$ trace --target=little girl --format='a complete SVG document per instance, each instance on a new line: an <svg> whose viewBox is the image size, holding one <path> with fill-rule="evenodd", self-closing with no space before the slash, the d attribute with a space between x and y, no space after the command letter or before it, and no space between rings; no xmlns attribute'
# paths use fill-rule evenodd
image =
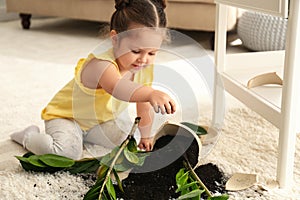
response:
<svg viewBox="0 0 300 200"><path fill-rule="evenodd" d="M81 159L83 148L83 142L89 142L111 148L122 143L128 134L118 128L115 120L121 112L125 109L129 102L136 102L137 116L142 117L138 127L141 134L139 148L149 151L152 149L152 142L151 130L153 119L153 111L170 114L176 111L175 101L167 94L158 90L154 90L151 86L153 79L153 62L159 48L165 36L166 18L164 10L165 6L164 0L116 0L115 11L111 17L110 30L110 36L113 48L97 55L92 53L86 58L79 60L75 69L75 77L59 91L42 111L42 118L45 123L45 133L41 133L37 126L31 126L22 131L11 134L11 139L21 144L28 150L36 154L42 154L51 153L69 157L75 159Z"/></svg>

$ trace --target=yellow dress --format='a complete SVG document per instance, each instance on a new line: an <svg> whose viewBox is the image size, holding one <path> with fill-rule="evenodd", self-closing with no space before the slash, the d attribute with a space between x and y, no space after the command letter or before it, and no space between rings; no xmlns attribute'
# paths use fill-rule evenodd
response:
<svg viewBox="0 0 300 200"><path fill-rule="evenodd" d="M114 119L128 106L128 102L122 101L115 98L103 89L91 89L84 86L81 81L81 74L86 62L88 62L94 58L109 61L119 70L119 68L115 60L112 49L111 49L100 55L91 54L87 57L79 60L75 69L75 77L60 90L52 99L49 103L42 111L41 115L43 120L49 120L59 118L73 119L78 123L83 130L87 130L101 123ZM134 75L133 81L141 84L151 86L153 79L153 64L142 69Z"/></svg>

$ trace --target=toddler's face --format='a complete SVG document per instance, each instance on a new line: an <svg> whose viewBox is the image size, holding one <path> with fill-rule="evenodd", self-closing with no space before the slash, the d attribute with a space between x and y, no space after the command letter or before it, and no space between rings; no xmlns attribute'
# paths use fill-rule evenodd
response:
<svg viewBox="0 0 300 200"><path fill-rule="evenodd" d="M156 55L162 43L162 36L159 32L149 29L134 29L124 35L122 35L116 45L114 45L115 55L117 59L117 62L120 68L121 72L130 71L134 73L148 65L153 64Z"/></svg>

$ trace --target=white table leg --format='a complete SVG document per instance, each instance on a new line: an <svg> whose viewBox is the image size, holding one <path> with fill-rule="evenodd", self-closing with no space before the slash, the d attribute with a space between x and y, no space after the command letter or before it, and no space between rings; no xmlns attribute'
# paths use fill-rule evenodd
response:
<svg viewBox="0 0 300 200"><path fill-rule="evenodd" d="M223 123L225 107L225 90L223 86L222 81L218 74L224 71L225 65L226 48L227 34L226 28L227 26L227 6L218 4L216 6L216 11L217 15L216 19L215 42L215 79L214 90L213 109L212 124L213 128L215 128L219 129Z"/></svg>
<svg viewBox="0 0 300 200"><path fill-rule="evenodd" d="M299 124L299 116L300 108L299 110L300 97L299 93L300 89L300 77L296 77L300 75L300 59L299 55L300 51L300 34L299 5L299 0L291 0L289 17L286 43L285 62L283 83L282 100L281 110L282 120L282 125L280 129L279 138L277 172L277 179L281 188L288 188L292 186L293 180L293 175L294 159L296 140L296 129L297 120Z"/></svg>

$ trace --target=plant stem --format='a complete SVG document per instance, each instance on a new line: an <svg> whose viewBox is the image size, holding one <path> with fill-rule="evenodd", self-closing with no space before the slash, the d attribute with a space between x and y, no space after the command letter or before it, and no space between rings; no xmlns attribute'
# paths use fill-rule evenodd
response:
<svg viewBox="0 0 300 200"><path fill-rule="evenodd" d="M129 142L130 140L133 136L137 128L141 118L136 116L135 121L129 134L122 144L121 143L120 149L119 149L111 163L107 173L105 179L103 183L100 191L98 200L101 200L102 194L104 190L106 184L109 179L110 175L117 160L120 155Z"/></svg>
<svg viewBox="0 0 300 200"><path fill-rule="evenodd" d="M187 159L186 158L186 162L185 163L188 169L191 173L192 177L196 179L200 185L205 191L205 193L209 196L207 197L211 197L213 196L209 190L201 180L196 173L192 167Z"/></svg>

